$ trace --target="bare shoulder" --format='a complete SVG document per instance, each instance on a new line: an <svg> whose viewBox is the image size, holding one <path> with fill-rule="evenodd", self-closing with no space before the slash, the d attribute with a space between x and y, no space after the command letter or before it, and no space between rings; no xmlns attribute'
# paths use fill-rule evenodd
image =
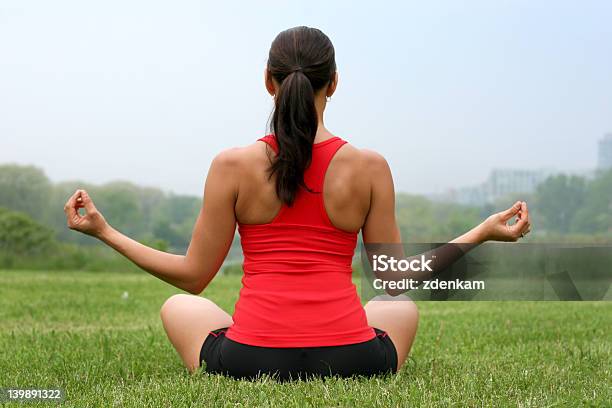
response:
<svg viewBox="0 0 612 408"><path fill-rule="evenodd" d="M383 171L389 168L388 162L383 155L375 151L368 149L360 149L359 151L361 155L363 163L369 170L374 170Z"/></svg>
<svg viewBox="0 0 612 408"><path fill-rule="evenodd" d="M378 174L390 171L389 170L389 166L387 161L384 156L377 152L369 149L363 149L357 148L347 143L337 154L339 161L349 162L353 163L356 168L361 170L366 174Z"/></svg>
<svg viewBox="0 0 612 408"><path fill-rule="evenodd" d="M213 160L212 166L224 170L232 170L236 171L249 165L253 160L257 160L260 156L264 148L262 143L254 143L247 146L229 148L222 151L215 156Z"/></svg>

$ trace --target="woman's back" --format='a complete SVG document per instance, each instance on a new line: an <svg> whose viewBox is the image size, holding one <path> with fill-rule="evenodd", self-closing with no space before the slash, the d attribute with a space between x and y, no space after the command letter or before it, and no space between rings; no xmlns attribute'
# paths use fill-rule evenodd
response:
<svg viewBox="0 0 612 408"><path fill-rule="evenodd" d="M270 134L253 148L245 148L237 165L242 167L247 163L252 166L239 186L236 210L244 256L244 270L243 287L234 315L234 325L227 331L227 337L245 344L273 347L298 347L329 346L364 342L374 337L374 330L370 328L351 279L351 266L357 235L369 208L369 182L361 176L360 153L338 137L329 137L313 144L311 162L304 174L305 187L300 187L292 206L282 205L278 200L268 170L270 163L278 149L275 137ZM241 202L240 196L249 198Z"/></svg>
<svg viewBox="0 0 612 408"><path fill-rule="evenodd" d="M367 173L368 161L372 162L372 153L361 151L348 144L341 146L331 160L324 179L323 196L326 211L333 225L340 229L350 232L358 232L364 224L370 205L371 190ZM233 162L232 168L239 172L239 181L235 210L237 222L244 224L265 224L271 222L280 211L282 204L276 193L274 177L269 177L270 160L274 158L274 151L262 140L252 145L224 152L227 159ZM315 140L315 146L335 137L328 133Z"/></svg>

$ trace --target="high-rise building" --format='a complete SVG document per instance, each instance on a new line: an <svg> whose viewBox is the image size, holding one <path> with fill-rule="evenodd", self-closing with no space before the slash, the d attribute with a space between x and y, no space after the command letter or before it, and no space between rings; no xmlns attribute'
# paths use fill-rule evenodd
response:
<svg viewBox="0 0 612 408"><path fill-rule="evenodd" d="M599 141L598 146L598 169L605 170L612 168L612 133L608 133Z"/></svg>
<svg viewBox="0 0 612 408"><path fill-rule="evenodd" d="M495 169L490 173L489 177L482 187L485 192L487 201L492 202L498 198L513 193L530 193L534 192L538 185L544 181L552 172L544 169L536 170L502 169Z"/></svg>
<svg viewBox="0 0 612 408"><path fill-rule="evenodd" d="M470 205L481 205L485 203L492 203L500 198L511 194L522 193L532 193L537 190L538 185L545 181L550 176L561 172L548 169L527 170L519 169L493 169L486 180L480 184L472 186L451 189L443 193L429 196L433 201L447 201ZM598 158L597 169L572 170L571 174L588 179L592 178L597 174L597 170L607 170L612 169L612 133L608 133L598 142Z"/></svg>
<svg viewBox="0 0 612 408"><path fill-rule="evenodd" d="M444 194L436 196L431 196L432 200L450 201L468 205L480 205L493 202L497 199L513 193L530 193L534 192L539 184L555 172L549 169L528 170L516 169L493 169L485 182L475 186L465 187L449 191Z"/></svg>

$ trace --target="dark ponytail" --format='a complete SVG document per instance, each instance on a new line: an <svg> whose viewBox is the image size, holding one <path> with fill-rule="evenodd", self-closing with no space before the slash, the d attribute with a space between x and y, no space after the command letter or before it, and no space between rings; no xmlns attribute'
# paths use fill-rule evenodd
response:
<svg viewBox="0 0 612 408"><path fill-rule="evenodd" d="M315 104L315 93L331 82L336 70L334 48L328 37L318 29L306 27L297 27L281 32L274 40L269 53L268 68L271 75L280 85L275 101L275 107L271 123L271 129L275 134L279 151L270 168L270 177L276 175L276 192L280 200L287 205L292 205L299 187L309 188L304 184L304 173L311 160L313 143L317 131L318 119Z"/></svg>

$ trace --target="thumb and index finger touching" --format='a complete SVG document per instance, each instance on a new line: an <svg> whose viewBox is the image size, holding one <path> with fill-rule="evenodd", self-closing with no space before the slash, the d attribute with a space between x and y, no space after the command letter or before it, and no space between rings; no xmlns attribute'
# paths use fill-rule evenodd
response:
<svg viewBox="0 0 612 408"><path fill-rule="evenodd" d="M97 210L93 202L93 201L85 190L77 190L81 192L80 197L81 206L85 208L87 212L92 212L97 211Z"/></svg>
<svg viewBox="0 0 612 408"><path fill-rule="evenodd" d="M530 220L528 208L526 202L522 201L517 201L513 206L506 210L501 213L502 219L505 223L506 222L515 216L518 216L516 223L509 227L514 231L523 232L529 227Z"/></svg>
<svg viewBox="0 0 612 408"><path fill-rule="evenodd" d="M65 213L69 216L80 216L77 209L85 208L87 212L91 212L96 211L96 207L86 191L78 188L68 200L64 208Z"/></svg>
<svg viewBox="0 0 612 408"><path fill-rule="evenodd" d="M524 202L521 202L520 217L514 226L516 229L522 233L529 227L530 220L529 213L526 202L522 201Z"/></svg>
<svg viewBox="0 0 612 408"><path fill-rule="evenodd" d="M501 212L501 216L503 221L507 221L517 214L521 209L523 205L522 201L518 201L513 204L513 206Z"/></svg>

